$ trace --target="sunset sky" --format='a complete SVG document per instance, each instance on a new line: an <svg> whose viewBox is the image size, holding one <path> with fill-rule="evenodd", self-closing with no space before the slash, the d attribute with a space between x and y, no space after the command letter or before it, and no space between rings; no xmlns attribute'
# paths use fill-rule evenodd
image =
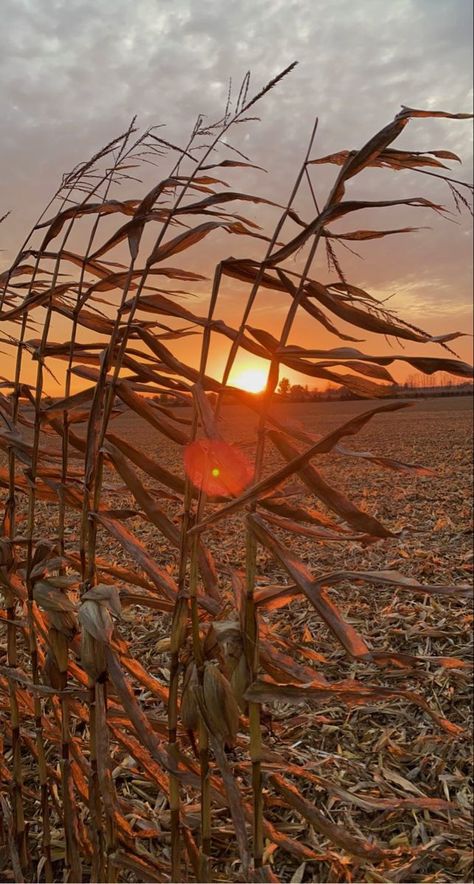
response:
<svg viewBox="0 0 474 884"><path fill-rule="evenodd" d="M183 144L199 111L214 120L225 107L229 77L237 85L250 68L255 91L295 59L299 67L258 105L260 120L241 128L232 141L268 172L237 170L225 176L231 188L286 203L316 115L320 121L313 156L359 147L398 112L400 105L457 112L472 112L472 0L283 0L239 0L230 4L211 0L3 0L1 17L6 28L0 59L1 130L0 149L2 173L0 216L11 209L11 215L0 227L0 270L7 267L63 173L126 128L135 113L141 127L164 123L163 138ZM404 318L436 335L449 331L472 332L472 248L470 215L457 215L446 184L423 175L376 170L364 173L348 190L349 197L374 199L425 196L449 207L454 212L448 221L424 209L408 208L360 214L338 224L337 231L367 227L430 226L430 230L359 245L362 260L345 251L339 252L348 279L381 299L393 295L389 302ZM455 178L472 179L472 127L470 121L414 120L395 145L416 150L448 149L460 155L464 165L451 164ZM220 233L201 246L198 270L211 277L215 262L226 255L259 255L253 243L230 240ZM286 297L263 290L251 320L278 335L288 304ZM338 346L338 341L305 317L298 318L290 341L313 347ZM231 324L239 324L242 305L238 287L227 284L219 315ZM334 166L317 167L312 180L322 203L337 170ZM269 229L274 213L240 203L234 209ZM362 332L360 348L378 356L389 351L386 340ZM142 185L134 185L127 196L143 195L160 171L149 169ZM324 282L334 278L321 253L312 275ZM455 350L463 360L472 361L472 337L456 342ZM208 285L196 287L195 311L205 313ZM223 370L224 354L214 347L210 369L217 374ZM311 202L304 195L296 205L304 219L311 219ZM408 346L406 352L443 356L439 348ZM198 337L188 339L180 355L198 354ZM244 357L238 370L249 370L253 358ZM401 380L413 371L397 367L394 372Z"/></svg>

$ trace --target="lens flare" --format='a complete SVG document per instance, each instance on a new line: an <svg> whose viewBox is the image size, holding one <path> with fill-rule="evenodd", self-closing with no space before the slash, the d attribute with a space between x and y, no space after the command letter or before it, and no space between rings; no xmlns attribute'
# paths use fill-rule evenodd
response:
<svg viewBox="0 0 474 884"><path fill-rule="evenodd" d="M243 453L233 446L219 439L201 439L189 444L186 448L184 454L184 465L186 473L195 487L203 491L210 496L237 496L251 483L253 476L253 470L252 466Z"/></svg>

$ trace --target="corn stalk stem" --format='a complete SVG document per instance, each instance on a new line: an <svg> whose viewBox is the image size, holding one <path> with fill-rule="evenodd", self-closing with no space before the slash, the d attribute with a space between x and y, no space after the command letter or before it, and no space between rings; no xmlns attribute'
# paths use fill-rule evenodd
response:
<svg viewBox="0 0 474 884"><path fill-rule="evenodd" d="M12 728L12 784L13 826L21 867L26 868L28 861L28 852L26 836L22 791L23 785L21 758L21 723L15 683L9 682L9 697ZM12 542L15 535L16 525L15 451L12 446L8 452L8 468L9 478L8 493L4 513L2 531L11 541L11 553L12 557L11 570L15 570L15 547ZM18 417L20 394L21 372L25 333L27 328L27 313L22 318L20 333L16 349L15 372L13 384L11 423L16 428ZM16 629L12 624L16 614L16 600L12 593L6 600L7 626L7 664L15 669L17 665L17 640ZM8 275L3 288L0 306L0 311L3 307L12 272L21 260L22 254L34 232L36 225L40 223L62 189L61 185L44 209L26 238ZM31 295L40 265L41 251L36 258L27 292L26 298ZM45 871L48 876L52 875L51 864L45 853L46 861ZM65 197L62 204L64 207L67 197Z"/></svg>
<svg viewBox="0 0 474 884"><path fill-rule="evenodd" d="M143 289L148 278L149 268L147 264L140 280L130 308L126 326L122 329L117 355L115 349L119 336L120 323L132 277L134 262L133 258L122 296L120 306L102 367L101 376L96 393L104 387L107 372L114 356L113 378L106 391L97 443L94 447L97 451L97 464L90 478L86 475L81 536L82 559L85 568L85 539L87 535L87 556L88 562L87 581L90 586L95 579L95 560L97 540L97 523L87 517L92 504L94 512L98 509L103 481L104 459L102 448L115 396L115 390L131 328ZM155 249L160 245L176 210L179 206L195 176L225 134L242 114L242 109L230 121L226 122L208 147L183 186L162 228L155 244ZM174 775L170 773L170 788L172 876L173 880L179 880L180 847L179 820L179 785ZM170 691L168 707L169 750L172 761L176 752L176 739L179 661L177 651L172 656L170 670ZM188 528L186 502L189 508L191 496L188 492L185 502L185 515L183 521L181 548L183 571L180 577L184 582L187 557L186 533ZM88 425L88 447L95 430L94 426L96 398L94 397L91 418ZM187 153L195 137L195 130L186 148Z"/></svg>
<svg viewBox="0 0 474 884"><path fill-rule="evenodd" d="M74 833L77 828L77 817L74 802L68 799L73 793L69 756L70 729L69 724L69 711L67 699L61 702L62 732L62 759L61 770L62 774L63 808L66 837L66 857L70 867L71 881L81 881L81 865L75 841ZM92 227L82 263L72 324L68 364L66 372L64 395L65 399L71 394L72 366L86 266L102 215L98 214ZM69 449L69 426L68 411L63 411L61 485L59 497L58 526L59 554L64 557L65 547L64 537L66 508L65 503L65 493L67 481ZM108 857L106 875L108 881L114 877L114 867L109 858L117 850L115 820L106 810L106 836ZM125 149L133 128L133 122L125 134L117 156L112 167L107 173L105 180L106 187L102 197L102 204L106 201L112 185L116 169L123 160ZM100 818L97 808L98 797L94 794L93 798L95 815ZM106 697L104 688L105 716L106 714ZM94 790L96 787L96 780L94 780Z"/></svg>
<svg viewBox="0 0 474 884"><path fill-rule="evenodd" d="M250 750L252 770L253 816L253 845L254 865L256 869L261 867L263 860L264 839L263 832L263 799L261 761L262 749L262 740L260 716L260 703L249 702ZM237 335L232 343L224 371L222 383L223 387L218 397L216 408L217 415L222 398L224 386L227 382L241 341L245 331L245 327L265 272L265 262L270 257L299 189L306 170L317 129L318 121L316 118L304 159L296 179L286 207L276 226L265 257L261 264L248 298L241 323ZM243 643L251 682L256 681L259 665L258 634L258 624L254 600L257 545L251 531L247 527L246 544L246 598ZM259 432L257 446L254 480L258 481L262 469L264 454L264 436L265 416L259 420ZM272 364L269 371L269 382L272 375Z"/></svg>
<svg viewBox="0 0 474 884"><path fill-rule="evenodd" d="M36 490L41 432L41 408L44 385L44 373L43 369L44 355L52 320L54 309L53 296L49 295L40 344L36 353L38 362L35 388L34 411L34 427L30 474L30 485L28 497L26 583L28 599L27 604L27 614L29 634L32 680L35 685L39 683L38 651L33 609L34 602L33 598L34 584L31 575L33 559L33 547L35 522ZM45 750L42 726L42 705L40 697L35 693L34 700L36 730L43 825L42 836L45 861L45 875L48 881L52 879L52 872L50 842L50 825ZM74 217L67 226L55 263L50 288L54 290L58 279L63 251L71 234L74 224ZM17 380L19 383L20 360L17 364ZM100 184L96 185L95 190L103 183L101 179ZM26 329L26 316L23 324Z"/></svg>

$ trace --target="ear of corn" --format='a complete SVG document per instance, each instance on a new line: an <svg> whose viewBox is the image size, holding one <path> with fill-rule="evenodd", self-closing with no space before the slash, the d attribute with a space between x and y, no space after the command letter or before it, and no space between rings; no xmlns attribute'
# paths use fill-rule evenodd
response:
<svg viewBox="0 0 474 884"><path fill-rule="evenodd" d="M203 681L203 699L206 715L206 719L213 735L219 738L229 746L233 746L238 731L239 721L239 710L230 685L224 675L213 664L209 663L205 665Z"/></svg>

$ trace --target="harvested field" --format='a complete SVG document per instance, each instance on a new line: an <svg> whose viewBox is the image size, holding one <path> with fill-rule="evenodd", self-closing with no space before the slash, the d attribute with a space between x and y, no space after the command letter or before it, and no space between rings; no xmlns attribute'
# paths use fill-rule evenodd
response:
<svg viewBox="0 0 474 884"><path fill-rule="evenodd" d="M384 541L364 549L358 544L321 545L300 540L300 551L308 565L318 571L340 568L342 554L355 567L381 567L382 563L398 568L405 564L406 574L421 580L446 583L468 577L472 570L471 547L471 502L472 472L471 449L473 410L469 396L418 401L402 412L376 416L369 425L350 441L351 448L426 466L436 471L436 476L419 476L388 470L376 464L334 455L322 455L316 460L328 481L341 487L356 503L401 534L397 538ZM341 403L276 404L271 411L283 424L313 434L325 435L341 423L366 410L367 402L356 401ZM182 451L131 412L118 417L113 423L113 432L137 446L149 457L159 456L176 473L182 473ZM223 436L253 459L257 418L245 408L228 406L224 408L220 426ZM226 560L230 568L243 567L245 557L241 515L230 518L214 528L218 538L210 537L220 561ZM295 485L295 502L317 506L314 496L308 494L302 484ZM269 443L267 469L270 473L284 462ZM185 408L174 411L181 418L191 417ZM124 504L127 499L115 498L115 505Z"/></svg>
<svg viewBox="0 0 474 884"><path fill-rule="evenodd" d="M371 586L345 581L330 591L346 619L364 636L371 650L389 649L425 659L407 670L389 663L384 667L349 661L307 601L296 599L285 607L260 614L261 637L314 673L323 672L332 681L354 677L391 688L420 691L435 711L464 730L458 737L444 733L423 710L397 698L348 708L330 697L316 706L305 703L296 708L283 701L264 707L264 775L283 769L302 794L329 820L395 851L397 876L342 854L300 816L283 805L273 788L265 789L265 818L299 846L291 853L266 838L267 860L282 881L371 880L468 881L471 873L471 709L469 662L472 615L467 601L413 594L380 585ZM398 536L364 547L357 543L319 543L312 538L294 540L299 557L315 575L340 570L396 570L423 583L468 584L472 573L472 548L470 539L472 402L466 397L420 401L403 412L377 416L351 443L352 448L434 467L437 476L416 476L388 470L372 463L327 454L316 459L326 478L344 490L359 506L393 528ZM156 827L156 836L146 835L146 850L159 862L169 853L169 814L160 788L133 759L129 743L115 740L122 716L118 708L110 712L114 782L135 832ZM172 615L138 606L125 606L119 632L130 644L130 653L165 690L169 684L167 641ZM275 405L272 412L282 422L309 433L324 434L368 407L364 402ZM112 432L179 475L182 471L182 450L129 411L113 420ZM209 543L222 578L221 593L231 599L230 574L244 565L246 543L241 513L215 526ZM253 457L255 420L244 408L226 406L220 428L225 438ZM160 565L176 577L178 557L150 523L133 516L126 523ZM213 837L215 880L227 880L235 852L231 821L222 807ZM243 795L249 797L248 738L241 733L229 758ZM165 736L164 702L142 686L137 694L158 735ZM287 583L287 578L267 553L259 552L257 587ZM97 555L126 567L134 566L122 548L101 531ZM291 487L293 504L319 507L317 500L297 481ZM130 494L119 491L107 494L107 506L115 508L134 507ZM38 526L47 538L50 508L40 503ZM71 519L67 529L68 548L77 549L77 522ZM172 501L161 500L171 519L180 526L180 510ZM28 808L32 831L38 826L38 804L30 800ZM162 496L163 486L141 477L156 499ZM420 848L415 860L403 862L403 849ZM268 459L268 470L279 467L281 458L273 452ZM35 792L35 770L25 786ZM455 657L459 661L443 667L442 657ZM187 419L188 409L175 409L176 417ZM186 817L194 828L192 803ZM1 646L5 648L5 627L1 627ZM429 803L440 798L440 809ZM130 880L143 880L134 871ZM60 858L60 842L54 849Z"/></svg>
<svg viewBox="0 0 474 884"><path fill-rule="evenodd" d="M373 666L348 662L308 602L296 600L286 608L262 616L262 630L277 624L282 653L306 646L307 656L296 655L300 662L318 671L318 655L330 679L357 677L396 688L421 689L431 706L465 730L465 735L454 739L442 733L422 711L399 701L358 706L351 712L331 700L318 708L278 704L266 721L265 745L269 758L265 770L280 770L278 756L314 775L312 787L296 776L293 783L330 819L354 833L371 833L374 838L393 848L424 845L421 861L404 870L402 880L470 880L472 857L470 813L473 798L470 790L472 710L469 665L472 660L472 613L466 602L413 595L378 586L358 586L347 582L333 591L341 611L375 650L386 648L421 657L459 657L460 665L445 669L436 661L419 664L416 679L394 665L382 671ZM424 583L469 583L472 575L471 471L472 401L468 397L419 401L404 412L377 416L351 443L351 447L434 467L437 477L419 477L336 456L322 456L317 460L328 480L344 490L359 505L401 534L363 549L358 543L320 544L310 539L297 541L297 554L315 574L341 569L366 570L395 569ZM300 818L282 810L277 797L266 794L265 815L298 842L322 853L320 862L307 862L300 870L301 880L327 881L327 863L334 862L341 880L346 873L359 881L364 873L357 866L345 869L319 835ZM275 405L273 412L281 422L323 435L368 407L364 402ZM166 619L149 614L145 619L133 617L132 651L160 679L167 659L156 654L157 643L170 632ZM242 568L246 554L243 521L240 514L215 527L210 544L221 571ZM150 456L167 446L167 466L180 473L182 453L131 414L117 418L113 431L127 439L139 438L143 451ZM229 406L223 411L222 433L252 457L255 437L255 418L242 408ZM442 815L409 805L421 797L440 798L458 805L453 831L446 832ZM261 552L258 563L258 585L285 583L287 578L270 557ZM273 867L281 880L290 880L299 862L267 844ZM292 501L309 506L318 503L301 485ZM227 876L221 840L218 850L223 880ZM268 457L269 472L282 462L277 454ZM146 542L152 545L152 527ZM185 408L175 412L184 418Z"/></svg>

